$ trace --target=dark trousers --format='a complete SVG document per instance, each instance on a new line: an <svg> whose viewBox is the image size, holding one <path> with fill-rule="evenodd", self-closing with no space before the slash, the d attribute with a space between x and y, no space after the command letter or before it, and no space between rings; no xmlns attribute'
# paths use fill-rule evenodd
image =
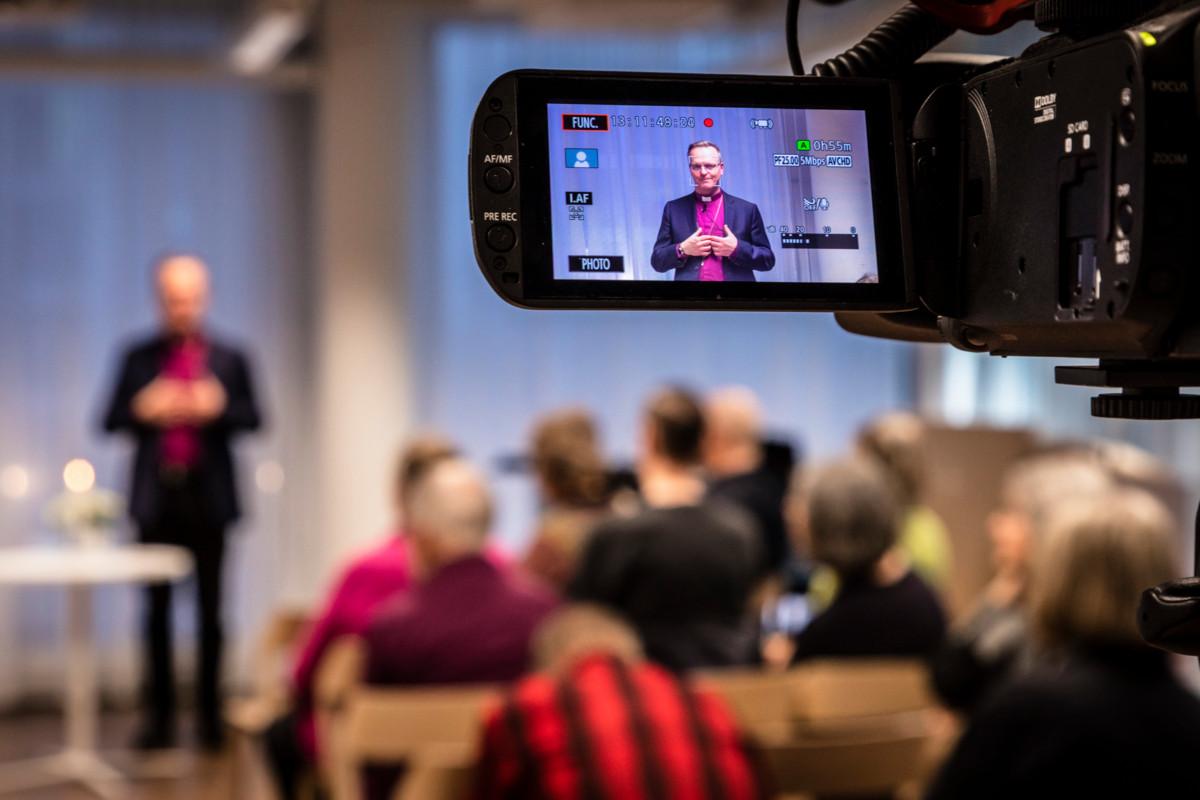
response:
<svg viewBox="0 0 1200 800"><path fill-rule="evenodd" d="M279 795L282 800L295 800L300 797L299 787L303 781L312 779L314 775L314 768L299 739L299 725L297 713L292 711L276 719L263 733L263 745L267 761ZM321 798L324 794L318 791L317 796Z"/></svg>
<svg viewBox="0 0 1200 800"><path fill-rule="evenodd" d="M141 528L141 541L148 543L177 545L186 548L192 555L195 573L198 645L196 675L196 705L199 729L202 736L214 737L220 734L220 669L223 641L221 621L221 590L225 535L223 527L209 522L197 480L185 474L171 479L164 476L161 486L161 511L157 523ZM171 585L164 583L147 586L144 637L144 700L148 724L164 733L174 726L176 714L175 685L172 654Z"/></svg>

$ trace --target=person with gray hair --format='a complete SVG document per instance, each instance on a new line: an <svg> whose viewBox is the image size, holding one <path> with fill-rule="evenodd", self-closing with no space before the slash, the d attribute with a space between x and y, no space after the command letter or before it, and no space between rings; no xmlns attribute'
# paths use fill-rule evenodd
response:
<svg viewBox="0 0 1200 800"><path fill-rule="evenodd" d="M392 685L510 682L524 673L530 664L530 644L535 628L556 604L553 596L494 565L484 554L493 513L491 494L481 473L466 461L450 457L436 462L415 482L408 495L406 525L415 556L419 585L380 610L366 632L367 659L366 676L368 683ZM388 798L399 772L393 768L367 769L367 800Z"/></svg>
<svg viewBox="0 0 1200 800"><path fill-rule="evenodd" d="M837 461L815 470L805 481L801 501L805 509L804 520L812 558L835 570L841 587L832 604L795 637L794 661L820 657L929 656L936 650L945 632L946 618L934 594L895 549L901 510L892 486L883 470L871 461L860 457Z"/></svg>
<svg viewBox="0 0 1200 800"><path fill-rule="evenodd" d="M1188 797L1196 794L1195 761L1200 749L1200 701L1173 676L1165 653L1142 643L1135 625L1141 591L1171 578L1177 571L1175 542L1179 529L1167 509L1146 491L1117 487L1102 494L1062 502L1048 515L1039 557L1028 590L1033 636L1044 652L1041 664L1009 682L983 701L931 789L928 798L1099 797Z"/></svg>

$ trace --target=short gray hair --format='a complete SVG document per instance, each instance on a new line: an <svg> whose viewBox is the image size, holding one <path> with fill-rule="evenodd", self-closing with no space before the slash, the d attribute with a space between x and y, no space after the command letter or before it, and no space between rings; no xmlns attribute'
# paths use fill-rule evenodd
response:
<svg viewBox="0 0 1200 800"><path fill-rule="evenodd" d="M710 140L700 140L690 144L687 149L687 153L690 159L692 150L703 147L708 147L717 151L721 163L723 163L723 158L720 147Z"/></svg>
<svg viewBox="0 0 1200 800"><path fill-rule="evenodd" d="M706 419L706 428L709 433L724 442L751 443L757 445L761 443L763 431L762 410L757 397L751 389L743 386L727 386L711 391L705 399L703 411Z"/></svg>
<svg viewBox="0 0 1200 800"><path fill-rule="evenodd" d="M1021 458L1006 471L1002 481L1001 502L1005 509L1023 514L1028 521L1030 531L1037 541L1043 537L1049 519L1059 506L1073 498L1094 497L1108 492L1116 486L1110 473L1098 461L1094 455L1084 450L1070 448L1040 452Z"/></svg>
<svg viewBox="0 0 1200 800"><path fill-rule="evenodd" d="M805 479L804 494L808 510L808 521L814 559L828 565L844 578L863 576L896 542L900 510L894 489L883 469L863 456L832 462L817 469Z"/></svg>
<svg viewBox="0 0 1200 800"><path fill-rule="evenodd" d="M448 548L468 552L477 552L483 548L492 522L492 502L486 480L476 468L463 459L451 457L442 459L433 464L411 487L407 512L407 524L412 533L436 540Z"/></svg>

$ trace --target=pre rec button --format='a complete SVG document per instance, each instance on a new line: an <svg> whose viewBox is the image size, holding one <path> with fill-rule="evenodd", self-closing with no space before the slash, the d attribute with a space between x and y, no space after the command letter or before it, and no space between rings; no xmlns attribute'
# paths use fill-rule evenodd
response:
<svg viewBox="0 0 1200 800"><path fill-rule="evenodd" d="M486 171L484 175L484 184L492 191L498 193L507 192L512 186L514 182L514 177L512 172L508 167L502 166L493 166Z"/></svg>
<svg viewBox="0 0 1200 800"><path fill-rule="evenodd" d="M506 252L510 250L514 247L516 239L516 234L511 226L504 224L495 224L488 229L485 236L488 246L493 250L499 252Z"/></svg>
<svg viewBox="0 0 1200 800"><path fill-rule="evenodd" d="M492 115L487 118L484 123L483 128L485 135L494 142L502 142L511 135L512 129L510 122L504 117L499 115Z"/></svg>

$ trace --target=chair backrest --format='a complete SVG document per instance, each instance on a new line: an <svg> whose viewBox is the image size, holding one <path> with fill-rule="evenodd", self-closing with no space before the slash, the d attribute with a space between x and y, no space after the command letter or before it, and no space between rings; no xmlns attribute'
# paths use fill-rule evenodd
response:
<svg viewBox="0 0 1200 800"><path fill-rule="evenodd" d="M361 795L360 773L365 764L405 764L405 778L397 787L394 797L400 800L457 800L469 785L477 756L484 707L500 697L501 689L490 685L391 688L364 685L360 682L351 687L328 721L325 754L335 800L357 800Z"/></svg>
<svg viewBox="0 0 1200 800"><path fill-rule="evenodd" d="M317 665L313 686L314 712L319 746L318 767L322 782L331 788L335 800L357 800L361 792L358 776L354 768L348 766L345 756L345 710L350 697L363 678L366 658L365 644L359 636L348 635L339 637L329 644Z"/></svg>
<svg viewBox="0 0 1200 800"><path fill-rule="evenodd" d="M912 721L937 706L930 687L927 665L919 661L902 659L839 659L808 662L789 672L791 683L790 708L799 733L803 735L826 731L841 733L847 730L894 730L901 721Z"/></svg>
<svg viewBox="0 0 1200 800"><path fill-rule="evenodd" d="M318 713L334 711L342 707L351 691L363 678L366 656L365 644L359 636L345 635L333 640L322 655L316 669L313 680L313 694L315 707Z"/></svg>
<svg viewBox="0 0 1200 800"><path fill-rule="evenodd" d="M790 698L791 688L794 679L787 673L748 669L728 669L702 672L696 676L697 685L707 689L724 699L743 729L757 740L764 743L786 741L791 738L794 722Z"/></svg>
<svg viewBox="0 0 1200 800"><path fill-rule="evenodd" d="M922 756L926 738L919 735L894 735L840 740L823 739L761 745L761 751L777 792L783 793L800 793L832 796L889 795L903 785L923 779Z"/></svg>
<svg viewBox="0 0 1200 800"><path fill-rule="evenodd" d="M296 643L300 635L311 621L309 612L297 609L281 609L272 613L254 645L251 667L250 684L251 693L247 696L234 698L227 703L225 711L226 720L236 730L258 734L287 709L290 701L290 687L289 672Z"/></svg>
<svg viewBox="0 0 1200 800"><path fill-rule="evenodd" d="M346 754L358 762L414 762L425 758L433 760L453 760L461 755L473 756L477 746L483 711L487 703L499 697L499 688L490 686L398 688L359 686L352 690L344 709Z"/></svg>

